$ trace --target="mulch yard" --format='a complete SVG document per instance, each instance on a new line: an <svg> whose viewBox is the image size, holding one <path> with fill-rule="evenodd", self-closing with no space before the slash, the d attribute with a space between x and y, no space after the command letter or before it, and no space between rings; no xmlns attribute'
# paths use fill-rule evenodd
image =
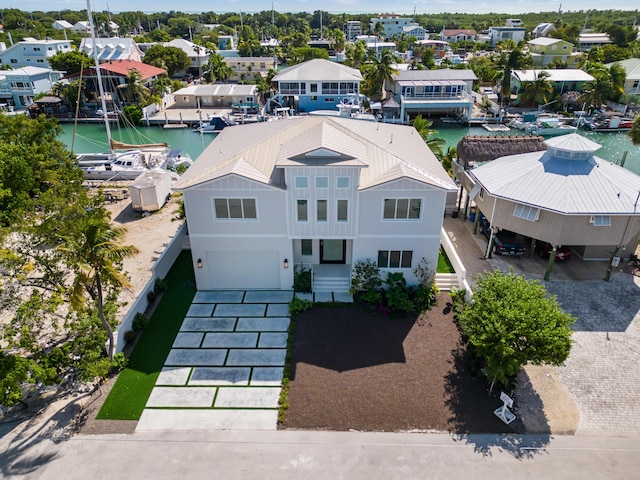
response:
<svg viewBox="0 0 640 480"><path fill-rule="evenodd" d="M513 433L512 429L494 416L493 411L500 405L499 390L489 397L487 381L473 377L464 359L465 352L451 310L446 304L451 301L448 294L440 293L434 309L420 316L395 317L372 314L355 305L336 308L318 306L298 316L296 322L286 418L279 428L375 431L446 431L454 433Z"/></svg>

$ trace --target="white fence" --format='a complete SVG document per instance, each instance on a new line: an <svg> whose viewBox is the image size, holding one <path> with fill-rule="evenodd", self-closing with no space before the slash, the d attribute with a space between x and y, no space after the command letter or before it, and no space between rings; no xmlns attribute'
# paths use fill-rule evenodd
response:
<svg viewBox="0 0 640 480"><path fill-rule="evenodd" d="M114 333L115 353L121 352L125 346L124 337L124 333L132 329L132 325L133 319L137 313L144 313L148 305L147 294L154 291L156 279L161 279L165 278L171 268L182 250L185 238L187 234L187 228L184 222L163 252L152 267L152 276L138 297L133 303Z"/></svg>

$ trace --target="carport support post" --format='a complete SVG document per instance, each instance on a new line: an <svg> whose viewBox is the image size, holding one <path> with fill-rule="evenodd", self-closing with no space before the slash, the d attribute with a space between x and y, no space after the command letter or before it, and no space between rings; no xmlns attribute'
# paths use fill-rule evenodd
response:
<svg viewBox="0 0 640 480"><path fill-rule="evenodd" d="M467 221L467 216L469 207L470 199L469 195L467 193L465 200L465 205L461 216L463 220Z"/></svg>
<svg viewBox="0 0 640 480"><path fill-rule="evenodd" d="M530 248L531 248L530 258L533 258L535 253L535 251L536 239L532 239Z"/></svg>
<svg viewBox="0 0 640 480"><path fill-rule="evenodd" d="M544 280L547 281L549 280L551 271L554 264L556 255L557 247L556 245L553 245L551 251L550 250L550 255L544 277Z"/></svg>

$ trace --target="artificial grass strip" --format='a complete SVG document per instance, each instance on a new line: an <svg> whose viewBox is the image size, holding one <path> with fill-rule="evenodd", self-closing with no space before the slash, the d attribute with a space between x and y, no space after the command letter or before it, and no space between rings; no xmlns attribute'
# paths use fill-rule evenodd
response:
<svg viewBox="0 0 640 480"><path fill-rule="evenodd" d="M437 269L437 273L455 273L455 270L450 261L446 253L443 248L440 248L438 259Z"/></svg>
<svg viewBox="0 0 640 480"><path fill-rule="evenodd" d="M166 277L167 287L129 359L128 365L120 374L98 414L96 419L125 420L139 420L146 403L196 292L190 251L182 251Z"/></svg>

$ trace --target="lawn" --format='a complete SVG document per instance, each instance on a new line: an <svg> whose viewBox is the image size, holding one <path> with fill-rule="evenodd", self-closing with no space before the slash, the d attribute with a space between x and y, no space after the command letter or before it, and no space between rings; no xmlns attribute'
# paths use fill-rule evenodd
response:
<svg viewBox="0 0 640 480"><path fill-rule="evenodd" d="M489 397L487 382L471 374L465 357L466 353L450 307L448 294L440 293L434 309L419 316L389 316L375 315L356 305L334 308L316 306L297 317L291 350L291 367L288 400L289 407L279 428L378 431L432 430L459 433L504 433L513 431L494 416L493 411L501 405L497 391Z"/></svg>
<svg viewBox="0 0 640 480"><path fill-rule="evenodd" d="M127 420L138 420L158 377L196 291L190 253L183 250L166 277L167 289L162 296L148 324L129 359L128 365L120 374L98 414L96 419Z"/></svg>
<svg viewBox="0 0 640 480"><path fill-rule="evenodd" d="M443 248L440 248L438 259L437 269L437 273L455 273L455 270L450 261L446 253Z"/></svg>

